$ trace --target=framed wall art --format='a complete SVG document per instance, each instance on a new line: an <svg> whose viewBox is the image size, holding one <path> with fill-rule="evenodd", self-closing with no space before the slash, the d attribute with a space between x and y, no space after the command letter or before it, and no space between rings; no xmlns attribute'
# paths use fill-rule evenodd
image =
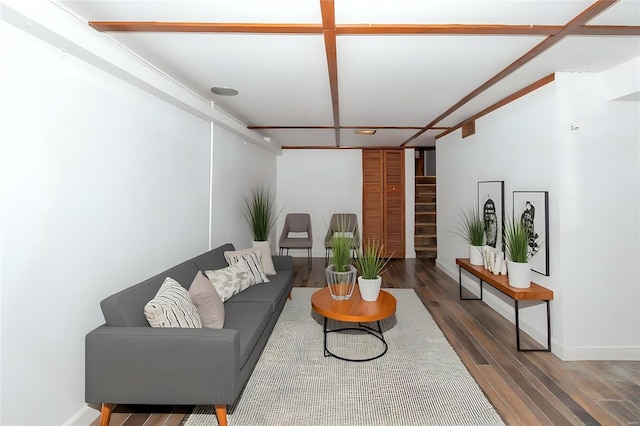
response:
<svg viewBox="0 0 640 426"><path fill-rule="evenodd" d="M478 208L480 213L483 218L487 243L485 244L503 251L503 229L504 207L504 181L480 181L478 184Z"/></svg>
<svg viewBox="0 0 640 426"><path fill-rule="evenodd" d="M549 244L548 203L548 191L513 191L513 212L526 226L530 235L529 244L530 250L537 250L537 252L532 258L530 262L531 268L534 271L549 277Z"/></svg>

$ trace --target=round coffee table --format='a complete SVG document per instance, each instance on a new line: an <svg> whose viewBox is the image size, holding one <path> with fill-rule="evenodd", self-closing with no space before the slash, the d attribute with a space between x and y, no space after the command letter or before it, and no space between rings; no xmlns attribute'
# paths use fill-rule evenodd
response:
<svg viewBox="0 0 640 426"><path fill-rule="evenodd" d="M312 309L319 314L324 317L324 355L334 357L342 360L356 362L370 361L381 357L389 350L380 325L380 321L389 317L396 312L396 300L394 296L381 289L377 301L371 302L363 301L357 285L350 300L333 300L327 286L315 292L311 298ZM365 332L374 336L384 344L384 350L378 355L368 358L355 359L342 357L331 352L327 347L327 333L354 330ZM350 327L328 330L327 325L327 319L350 323L358 323L358 327ZM377 322L377 330L362 323Z"/></svg>

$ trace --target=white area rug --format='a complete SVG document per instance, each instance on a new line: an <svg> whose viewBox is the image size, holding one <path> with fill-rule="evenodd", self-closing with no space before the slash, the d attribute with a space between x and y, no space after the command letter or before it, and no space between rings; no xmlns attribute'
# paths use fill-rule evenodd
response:
<svg viewBox="0 0 640 426"><path fill-rule="evenodd" d="M293 300L288 301L258 363L241 396L234 406L228 409L228 426L295 425L344 425L357 426L400 425L458 425L503 424L499 416L464 366L412 289L386 289L397 298L397 313L381 323L389 349L383 357L369 362L354 363L323 356L323 318L312 311L310 301L315 288L293 288ZM338 355L353 357L366 357L382 351L382 343L372 336L362 333L342 332L328 334L328 347ZM218 425L213 406L198 406L185 422L186 426ZM330 329L349 325L329 321Z"/></svg>

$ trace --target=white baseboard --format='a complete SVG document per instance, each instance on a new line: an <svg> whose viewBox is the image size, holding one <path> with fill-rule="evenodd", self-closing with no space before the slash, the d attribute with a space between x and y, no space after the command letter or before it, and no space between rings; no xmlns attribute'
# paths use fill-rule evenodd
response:
<svg viewBox="0 0 640 426"><path fill-rule="evenodd" d="M85 404L79 411L63 424L63 426L83 426L90 425L94 421L100 416L100 412L97 410Z"/></svg>
<svg viewBox="0 0 640 426"><path fill-rule="evenodd" d="M628 347L563 347L562 349L557 355L564 361L597 360L635 361L640 361L640 347L635 347L632 346Z"/></svg>

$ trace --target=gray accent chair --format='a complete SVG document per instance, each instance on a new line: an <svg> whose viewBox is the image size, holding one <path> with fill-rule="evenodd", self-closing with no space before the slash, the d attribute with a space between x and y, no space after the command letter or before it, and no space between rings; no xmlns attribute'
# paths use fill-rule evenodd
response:
<svg viewBox="0 0 640 426"><path fill-rule="evenodd" d="M285 221L279 241L279 252L281 256L286 248L286 254L288 255L290 249L307 249L309 269L312 269L312 254L313 240L311 218L308 213L291 213L286 215ZM288 235L292 232L295 233L305 233L308 235L299 237Z"/></svg>
<svg viewBox="0 0 640 426"><path fill-rule="evenodd" d="M226 406L234 403L250 376L278 319L293 285L293 262L290 256L272 256L277 274L268 276L268 283L254 285L225 301L225 323L222 329L200 328L150 328L144 313L144 305L154 297L166 277L171 277L188 289L198 271L219 269L228 266L223 253L235 250L232 244L226 244L173 267L140 283L113 294L100 303L106 323L87 333L85 341L85 399L87 403L102 404L101 425L108 425L114 404L191 405L215 405L220 425L227 425Z"/></svg>
<svg viewBox="0 0 640 426"><path fill-rule="evenodd" d="M353 236L351 242L352 256L355 258L360 247L359 231L357 215L352 213L334 213L331 218L324 242L325 248L325 266L328 266L330 252L332 249L332 241L334 233L339 232L352 232Z"/></svg>

